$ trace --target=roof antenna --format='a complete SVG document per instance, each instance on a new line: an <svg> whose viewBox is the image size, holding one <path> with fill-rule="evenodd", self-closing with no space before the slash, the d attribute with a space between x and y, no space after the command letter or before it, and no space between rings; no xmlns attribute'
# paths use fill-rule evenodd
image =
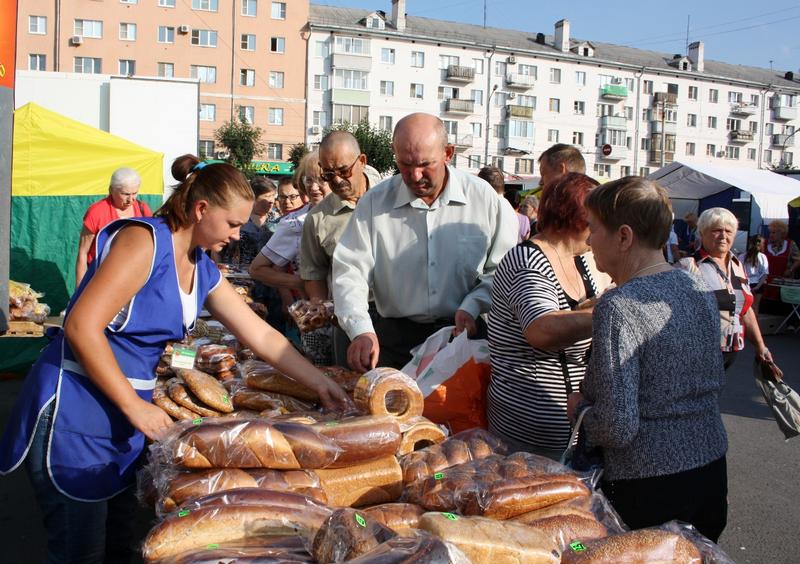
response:
<svg viewBox="0 0 800 564"><path fill-rule="evenodd" d="M684 52L688 53L689 45L689 40L690 20L690 15L687 14L687 18L686 39L686 51Z"/></svg>
<svg viewBox="0 0 800 564"><path fill-rule="evenodd" d="M486 28L487 20L487 0L484 0L483 5L484 5L483 14L483 25L484 29Z"/></svg>
<svg viewBox="0 0 800 564"><path fill-rule="evenodd" d="M773 60L771 59L769 61L770 65L770 69L771 71L775 70L773 68Z"/></svg>

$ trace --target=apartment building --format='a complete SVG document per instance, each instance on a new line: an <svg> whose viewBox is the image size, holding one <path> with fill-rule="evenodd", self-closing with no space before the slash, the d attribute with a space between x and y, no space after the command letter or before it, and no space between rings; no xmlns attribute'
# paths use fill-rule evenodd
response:
<svg viewBox="0 0 800 564"><path fill-rule="evenodd" d="M317 143L324 128L331 123L364 119L390 131L399 118L418 110L442 117L455 147L455 165L472 171L489 162L522 179L538 174L536 158L556 141L579 146L594 176L614 178L630 174L645 174L673 161L721 163L762 169L779 163L792 164L800 82L792 74L705 60L703 42L692 43L686 54L668 55L571 37L569 21L557 21L552 34L508 30L406 16L404 0L392 0L392 13L311 5L309 18L307 143Z"/></svg>
<svg viewBox="0 0 800 564"><path fill-rule="evenodd" d="M153 76L197 79L200 83L198 152L210 156L219 155L221 148L214 145L214 131L237 113L263 129L268 161L286 161L291 145L303 141L305 126L305 79L306 43L302 32L308 21L308 1L235 0L27 0L19 5L17 59L17 69L131 76ZM282 169L278 162L273 169Z"/></svg>

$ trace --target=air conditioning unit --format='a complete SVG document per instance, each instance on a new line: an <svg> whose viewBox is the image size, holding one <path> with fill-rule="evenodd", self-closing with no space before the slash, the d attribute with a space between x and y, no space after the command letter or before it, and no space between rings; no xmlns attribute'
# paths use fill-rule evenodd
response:
<svg viewBox="0 0 800 564"><path fill-rule="evenodd" d="M622 84L622 82L623 82L621 78L613 78L611 82L613 84Z"/></svg>
<svg viewBox="0 0 800 564"><path fill-rule="evenodd" d="M312 125L310 129L311 133L311 134L316 135L320 134L322 130L321 126L317 125Z"/></svg>
<svg viewBox="0 0 800 564"><path fill-rule="evenodd" d="M186 25L182 25L178 27L178 29L179 33L184 34L185 34L189 33L190 29L190 26Z"/></svg>
<svg viewBox="0 0 800 564"><path fill-rule="evenodd" d="M80 45L83 43L83 37L77 35L75 36L70 37L70 44L75 46Z"/></svg>
<svg viewBox="0 0 800 564"><path fill-rule="evenodd" d="M516 64L516 59L514 55L511 55L507 57L507 64Z"/></svg>
<svg viewBox="0 0 800 564"><path fill-rule="evenodd" d="M508 100L514 100L516 97L516 93L512 92L510 92L506 94Z"/></svg>
<svg viewBox="0 0 800 564"><path fill-rule="evenodd" d="M214 158L220 160L224 160L230 157L230 153L226 151L217 151L215 152L214 153Z"/></svg>

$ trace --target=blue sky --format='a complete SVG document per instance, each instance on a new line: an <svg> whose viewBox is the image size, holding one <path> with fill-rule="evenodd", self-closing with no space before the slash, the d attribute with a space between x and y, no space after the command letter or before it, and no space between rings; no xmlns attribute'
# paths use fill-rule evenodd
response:
<svg viewBox="0 0 800 564"><path fill-rule="evenodd" d="M560 2L533 0L487 0L487 25L497 27L552 34L554 22L565 17L571 22L571 35L578 38L632 46L665 53L685 53L687 22L689 16L689 41L702 40L705 44L705 58L736 64L769 68L771 59L774 69L799 71L800 60L800 2L779 1L771 2L700 0L640 1L604 0ZM482 25L484 0L407 0L407 15L456 21ZM311 0L315 4L391 11L391 0Z"/></svg>

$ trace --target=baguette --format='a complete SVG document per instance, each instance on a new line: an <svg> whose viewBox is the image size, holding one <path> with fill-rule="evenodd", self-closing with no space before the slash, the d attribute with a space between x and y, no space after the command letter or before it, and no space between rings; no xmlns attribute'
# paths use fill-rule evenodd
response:
<svg viewBox="0 0 800 564"><path fill-rule="evenodd" d="M204 417L218 417L220 413L203 405L198 398L191 393L185 384L177 379L172 379L167 386L167 390L170 398L176 403Z"/></svg>
<svg viewBox="0 0 800 564"><path fill-rule="evenodd" d="M240 409L245 408L261 412L267 410L273 411L283 409L287 412L306 411L311 410L312 404L303 401L287 395L245 387L235 390L232 396L232 401L235 408Z"/></svg>
<svg viewBox="0 0 800 564"><path fill-rule="evenodd" d="M570 542L577 540L584 542L601 538L608 536L608 530L594 517L589 518L575 515L560 515L548 517L528 523L529 526L544 534L563 550L567 548Z"/></svg>
<svg viewBox="0 0 800 564"><path fill-rule="evenodd" d="M324 563L335 563L348 561L370 551L382 543L396 536L395 532L370 517L362 512L346 508L337 510L327 519L314 538L311 552L316 561Z"/></svg>
<svg viewBox="0 0 800 564"><path fill-rule="evenodd" d="M436 424L423 417L419 417L408 420L404 423L402 440L396 454L399 456L443 442L446 438L445 432Z"/></svg>
<svg viewBox="0 0 800 564"><path fill-rule="evenodd" d="M581 496L570 500L564 501L513 517L512 521L519 522L527 524L544 518L556 516L568 516L572 515L585 518L593 518L595 517L591 510L591 497Z"/></svg>
<svg viewBox="0 0 800 564"><path fill-rule="evenodd" d="M589 497L592 492L574 475L558 475L541 476L539 480L532 479L520 480L520 486L515 486L501 482L489 488L485 496L473 495L468 495L468 499L462 510L469 515L482 515L496 519L503 520L563 501L579 497Z"/></svg>
<svg viewBox="0 0 800 564"><path fill-rule="evenodd" d="M221 383L213 377L201 371L192 369L178 369L177 374L186 384L192 393L200 399L205 404L217 411L224 413L231 413L234 409L227 391Z"/></svg>
<svg viewBox="0 0 800 564"><path fill-rule="evenodd" d="M318 394L313 390L285 375L271 366L261 361L247 361L243 367L244 375L243 381L247 387L254 388L269 392L274 392L287 395L309 402L317 402L319 398Z"/></svg>
<svg viewBox="0 0 800 564"><path fill-rule="evenodd" d="M358 507L397 501L402 493L402 473L396 458L392 456L387 456L378 460L345 468L333 469L320 469L315 471L320 480L321 486L327 495L330 506L347 507Z"/></svg>
<svg viewBox="0 0 800 564"><path fill-rule="evenodd" d="M168 395L165 386L156 386L153 393L152 402L163 410L174 419L179 420L193 420L200 415L174 402Z"/></svg>
<svg viewBox="0 0 800 564"><path fill-rule="evenodd" d="M629 563L664 563L701 564L703 560L701 553L694 544L679 534L655 529L641 529L590 541L581 542L575 541L566 548L562 556L562 563L567 564L613 564L622 562Z"/></svg>
<svg viewBox="0 0 800 564"><path fill-rule="evenodd" d="M424 403L424 398L416 383L410 377L395 369L386 367L379 367L368 372L359 379L353 392L353 398L357 408L363 412L375 415L386 415L394 417L401 423L413 417L422 415Z"/></svg>
<svg viewBox="0 0 800 564"><path fill-rule="evenodd" d="M387 417L362 416L346 418L341 420L315 424L310 427L320 434L333 440L342 450L332 467L344 467L376 460L394 454L397 450L402 438L397 420Z"/></svg>
<svg viewBox="0 0 800 564"><path fill-rule="evenodd" d="M389 528L400 534L406 533L412 529L418 529L419 519L425 511L420 505L406 503L388 503L369 507L364 509L364 513Z"/></svg>

